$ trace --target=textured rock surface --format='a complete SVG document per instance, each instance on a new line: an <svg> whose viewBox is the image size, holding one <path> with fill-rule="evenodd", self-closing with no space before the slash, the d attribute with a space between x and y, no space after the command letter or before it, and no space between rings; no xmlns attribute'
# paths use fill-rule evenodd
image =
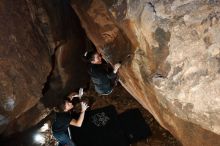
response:
<svg viewBox="0 0 220 146"><path fill-rule="evenodd" d="M47 89L45 92L45 98L41 101L47 106L54 106L55 104L59 104L60 99L68 94L73 91L77 91L81 87L86 88L88 85L89 77L87 71L87 67L85 61L83 61L83 55L86 49L86 42L87 38L81 26L78 18L74 11L71 7L68 0L42 0L40 4L38 1L38 9L42 9L46 11L44 15L48 16L48 21L46 22L53 38L53 43L48 44L54 44L54 49L51 49L53 62L53 71L50 76L48 80L49 80ZM49 41L49 37L51 35L46 35ZM35 6L37 4L32 4Z"/></svg>
<svg viewBox="0 0 220 146"><path fill-rule="evenodd" d="M1 99L0 104L0 133L4 136L23 131L24 130L36 124L50 113L50 108L56 105L67 94L81 87L87 87L89 79L86 67L86 63L81 59L86 48L86 36L80 25L78 18L71 7L68 0L24 0L14 3L7 1L0 2L0 19L1 17L0 34L1 37L0 42L0 65L1 69L0 78L1 79L0 90Z"/></svg>
<svg viewBox="0 0 220 146"><path fill-rule="evenodd" d="M103 0L85 0L83 1L72 1L72 6L77 13L87 34L107 61L114 63L122 61L123 65L120 71L120 75L121 83L145 108L149 110L162 126L169 130L174 135L186 146L197 146L201 145L208 146L216 146L220 145L220 107L220 92L219 88L220 84L220 37L219 33L220 29L220 5L219 1L211 0L201 0L203 1L191 0L184 1L178 0L166 1L150 0L136 0L138 1L126 0L111 1Z"/></svg>
<svg viewBox="0 0 220 146"><path fill-rule="evenodd" d="M29 112L29 108L33 111L39 111L46 113L47 109L39 104L37 104L39 100L42 95L41 93L48 74L49 74L51 68L49 62L48 47L44 41L44 38L39 32L34 25L27 5L25 0L17 1L12 1L4 0L0 2L0 22L1 20L0 29L0 89L0 134L5 135L11 134L15 132L23 130L29 126L36 124L36 121L38 121L46 115L42 114L31 118L23 115L33 115L33 113Z"/></svg>
<svg viewBox="0 0 220 146"><path fill-rule="evenodd" d="M120 71L121 83L145 108L149 110L161 125L167 129L181 141L185 146L220 146L220 129L220 92L219 88L220 82L219 74L220 70L220 32L220 2L216 0L189 0L185 1L179 0L166 0L162 1L156 0L116 0L73 0L72 5L80 19L87 34L107 61L113 64L122 60L123 65ZM68 0L47 0L43 1L31 0L22 0L18 2L2 0L0 4L0 70L0 95L0 134L6 135L23 130L37 123L48 114L49 110L44 107L54 105L55 97L59 98L71 91L87 84L88 75L85 70L86 66L80 58L84 51L86 38L74 13L68 5ZM51 68L49 61L49 55L52 55L53 71L47 79ZM47 84L44 89L44 83L48 80ZM43 88L44 98L41 93Z"/></svg>

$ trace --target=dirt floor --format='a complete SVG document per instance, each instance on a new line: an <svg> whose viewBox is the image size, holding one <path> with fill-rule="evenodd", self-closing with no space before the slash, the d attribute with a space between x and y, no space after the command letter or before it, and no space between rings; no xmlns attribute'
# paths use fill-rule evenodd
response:
<svg viewBox="0 0 220 146"><path fill-rule="evenodd" d="M90 90L85 93L85 99L87 95L93 103L91 107L92 109L99 108L106 106L111 104L115 106L118 113L120 113L128 109L137 108L140 110L146 122L150 127L152 132L152 136L151 137L147 139L131 145L132 146L182 146L180 142L173 137L168 131L161 127L151 114L138 103L121 85L119 85L114 89L113 93L107 96L101 96L94 92L93 89Z"/></svg>

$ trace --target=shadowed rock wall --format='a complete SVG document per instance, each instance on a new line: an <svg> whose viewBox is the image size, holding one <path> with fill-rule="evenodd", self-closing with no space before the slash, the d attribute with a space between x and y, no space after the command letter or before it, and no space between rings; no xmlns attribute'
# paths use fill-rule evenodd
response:
<svg viewBox="0 0 220 146"><path fill-rule="evenodd" d="M22 120L18 120L29 111L33 106L35 111L42 112L46 113L47 111L44 106L38 103L42 95L41 93L51 68L49 61L49 57L48 48L47 44L45 43L45 39L38 30L33 23L31 15L27 6L26 1L23 0L19 1L12 1L4 0L0 2L0 22L1 20L0 29L0 89L0 133L6 135L19 131L21 131L28 127L28 126L36 124L36 120L38 121L46 116L44 114L40 114L40 116L33 117L32 119L26 118Z"/></svg>
<svg viewBox="0 0 220 146"><path fill-rule="evenodd" d="M83 60L83 56L86 50L86 45L88 40L82 28L79 20L77 16L71 6L68 0L43 0L42 3L42 8L46 11L46 15L48 15L48 27L53 37L54 47L52 56L53 60L53 70L50 75L48 85L44 95L46 97L42 101L45 105L50 107L56 105L54 104L59 104L59 99L60 99L68 94L73 91L78 91L79 87L88 88L89 78L87 71L87 63Z"/></svg>
<svg viewBox="0 0 220 146"><path fill-rule="evenodd" d="M0 64L1 70L0 77L1 81L0 88L0 132L2 136L7 136L24 130L37 124L49 114L52 107L56 106L66 95L75 90L76 91L81 87L88 88L89 79L85 63L82 58L86 48L87 38L80 24L80 21L71 7L68 0L23 0L18 2L2 1L0 3L0 19L1 22L0 27Z"/></svg>

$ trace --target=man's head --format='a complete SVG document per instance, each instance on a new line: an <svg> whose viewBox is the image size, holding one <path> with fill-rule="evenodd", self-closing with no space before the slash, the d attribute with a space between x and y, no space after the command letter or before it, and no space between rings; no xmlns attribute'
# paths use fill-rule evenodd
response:
<svg viewBox="0 0 220 146"><path fill-rule="evenodd" d="M70 110L74 107L72 103L70 101L66 100L65 101L64 108L64 112L66 112Z"/></svg>
<svg viewBox="0 0 220 146"><path fill-rule="evenodd" d="M93 52L89 52L86 54L86 58L91 62L89 63L96 64L102 64L102 58L100 54L96 51L91 51Z"/></svg>
<svg viewBox="0 0 220 146"><path fill-rule="evenodd" d="M55 110L58 112L67 112L73 108L74 107L72 103L71 102L67 100L63 100L62 103L61 103L57 106Z"/></svg>

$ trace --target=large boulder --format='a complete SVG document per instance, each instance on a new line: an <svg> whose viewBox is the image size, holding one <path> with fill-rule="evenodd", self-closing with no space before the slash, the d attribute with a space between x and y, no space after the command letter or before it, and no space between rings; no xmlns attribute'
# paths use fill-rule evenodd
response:
<svg viewBox="0 0 220 146"><path fill-rule="evenodd" d="M72 0L72 6L78 15L85 30L88 36L96 46L98 50L104 57L109 62L113 64L121 61L123 64L119 72L121 84L147 109L148 109L161 125L168 130L175 136L186 146L220 146L220 88L220 23L220 2L213 0L189 0L185 1L179 0L166 1L152 0L119 0L115 1L109 0Z"/></svg>
<svg viewBox="0 0 220 146"><path fill-rule="evenodd" d="M26 129L26 128L34 125L47 115L48 111L43 105L39 104L39 101L42 96L42 90L49 74L51 67L49 60L48 46L45 42L44 37L39 31L33 22L33 18L30 13L28 6L25 0L15 1L2 0L0 3L0 22L1 20L0 29L0 76L0 134L5 136ZM33 116L33 111L41 111L40 115L36 114ZM27 112L31 109L32 112ZM33 118L30 119L30 114ZM23 116L28 114L29 116Z"/></svg>
<svg viewBox="0 0 220 146"><path fill-rule="evenodd" d="M68 0L24 0L17 2L12 2L3 0L0 4L1 21L0 30L1 37L0 42L0 64L1 70L0 77L1 81L0 88L0 134L3 136L8 136L15 133L23 131L37 124L48 115L53 107L60 103L60 102L66 95L75 90L76 91L81 87L88 88L89 78L85 62L82 58L86 48L86 43L88 41L83 29L81 27L80 22L73 9L72 9Z"/></svg>

